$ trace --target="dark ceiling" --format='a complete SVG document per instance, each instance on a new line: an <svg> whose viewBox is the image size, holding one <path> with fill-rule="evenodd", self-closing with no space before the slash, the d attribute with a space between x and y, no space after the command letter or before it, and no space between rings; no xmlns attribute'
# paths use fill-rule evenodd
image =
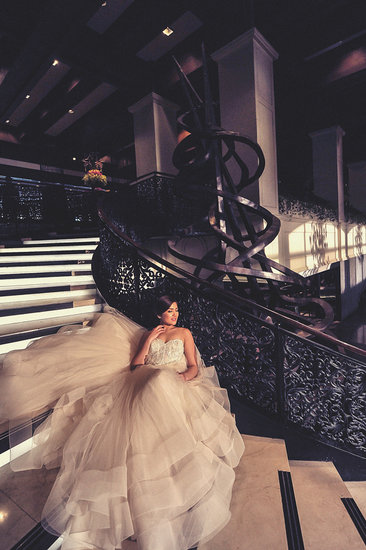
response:
<svg viewBox="0 0 366 550"><path fill-rule="evenodd" d="M209 54L255 25L280 54L275 66L275 77L280 166L285 178L296 157L295 137L299 137L299 148L306 148L307 132L339 123L346 131L346 149L351 161L366 158L366 19L365 0L110 0L9 0L1 4L0 36L0 156L9 156L81 169L81 158L91 150L110 157L123 173L123 165L133 163L133 123L127 108L153 90L177 102L183 101L171 57L175 55L199 87L201 67L200 45L203 40ZM167 25L175 31L169 38L162 35L162 31ZM212 61L212 72L215 77L215 65Z"/></svg>

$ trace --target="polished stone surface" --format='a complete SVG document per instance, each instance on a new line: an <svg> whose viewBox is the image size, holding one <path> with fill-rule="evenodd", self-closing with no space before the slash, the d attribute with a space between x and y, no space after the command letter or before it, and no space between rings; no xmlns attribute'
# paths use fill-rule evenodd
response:
<svg viewBox="0 0 366 550"><path fill-rule="evenodd" d="M8 464L0 469L0 491L8 497L37 523L40 521L42 510L54 481L58 471L57 469L49 470L44 469L13 472Z"/></svg>
<svg viewBox="0 0 366 550"><path fill-rule="evenodd" d="M291 472L304 543L306 550L365 550L365 546L340 498L351 496L346 486L331 462L318 462L290 461Z"/></svg>
<svg viewBox="0 0 366 550"><path fill-rule="evenodd" d="M231 506L232 517L226 527L207 543L199 545L198 550L287 550L287 544L278 476L278 470L288 471L289 467L285 445L282 440L243 435L246 450L236 470L236 479L234 485Z"/></svg>
<svg viewBox="0 0 366 550"><path fill-rule="evenodd" d="M355 482L347 482L345 483L352 497L355 501L360 510L366 520L366 481L357 481Z"/></svg>
<svg viewBox="0 0 366 550"><path fill-rule="evenodd" d="M9 550L27 533L36 525L36 522L18 505L0 490L0 546L1 550Z"/></svg>

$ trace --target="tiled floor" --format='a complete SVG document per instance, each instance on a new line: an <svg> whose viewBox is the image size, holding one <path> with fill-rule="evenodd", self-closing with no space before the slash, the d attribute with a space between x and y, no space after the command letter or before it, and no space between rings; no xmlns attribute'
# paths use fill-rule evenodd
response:
<svg viewBox="0 0 366 550"><path fill-rule="evenodd" d="M42 508L46 500L51 487L57 474L57 470L48 471L44 469L21 472L12 472L9 465L0 468L0 530L1 550L8 550L27 533L40 521Z"/></svg>

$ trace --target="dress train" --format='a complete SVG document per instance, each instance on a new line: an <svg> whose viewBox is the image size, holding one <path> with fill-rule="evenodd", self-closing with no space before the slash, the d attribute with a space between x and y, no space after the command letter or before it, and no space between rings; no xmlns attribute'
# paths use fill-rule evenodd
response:
<svg viewBox="0 0 366 550"><path fill-rule="evenodd" d="M182 341L178 339L165 343L160 340L153 340L145 365L130 373L129 366L144 329L119 313L111 310L101 315L91 328L59 333L35 342L26 351L8 353L1 376L9 391L18 392L15 400L9 398L0 409L0 413L11 418L21 418L56 400L53 412L37 430L33 438L33 448L26 454L13 460L13 469L60 466L59 472L44 509L42 523L48 531L64 537L62 550L114 550L120 548L124 539L135 536L138 550L186 550L213 537L228 521L234 470L243 452L243 442L231 415L226 391L220 387L213 367L204 367L199 360L199 375L191 381L185 382L176 374L187 369Z"/></svg>

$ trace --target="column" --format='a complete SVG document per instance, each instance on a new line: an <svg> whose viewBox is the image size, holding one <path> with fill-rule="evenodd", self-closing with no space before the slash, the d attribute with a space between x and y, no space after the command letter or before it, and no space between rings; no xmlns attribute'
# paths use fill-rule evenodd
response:
<svg viewBox="0 0 366 550"><path fill-rule="evenodd" d="M133 105L129 107L129 112L133 114L137 178L152 172L161 172L171 174L176 174L176 170L172 162L173 152L177 144L177 133L176 114L178 110L178 106L157 94L152 92Z"/></svg>
<svg viewBox="0 0 366 550"><path fill-rule="evenodd" d="M335 126L311 133L313 160L313 179L314 185L313 190L315 195L328 201L334 205L338 211L338 222L345 222L344 209L344 193L343 170L343 137L345 133L343 129L339 126Z"/></svg>
<svg viewBox="0 0 366 550"><path fill-rule="evenodd" d="M275 110L273 75L273 61L278 58L278 54L266 40L257 29L253 28L211 55L218 64L220 103L221 125L224 129L236 131L258 143L261 147L265 157L266 165L263 174L258 181L254 182L243 191L244 196L268 209L274 213L278 213L278 189ZM236 150L244 158L252 174L257 164L256 158L247 147L239 145ZM240 173L233 161L229 169L236 180Z"/></svg>

